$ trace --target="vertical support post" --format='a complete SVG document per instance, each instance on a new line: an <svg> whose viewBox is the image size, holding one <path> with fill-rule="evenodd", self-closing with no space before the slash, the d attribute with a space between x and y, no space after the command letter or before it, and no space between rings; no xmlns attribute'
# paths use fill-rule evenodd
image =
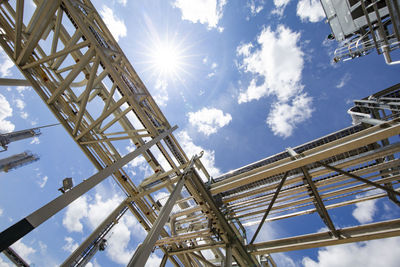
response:
<svg viewBox="0 0 400 267"><path fill-rule="evenodd" d="M148 234L142 244L136 250L132 258L127 266L130 267L140 267L145 265L156 242L163 228L169 217L173 207L175 205L176 201L180 195L181 191L186 180L188 175L191 174L191 168L193 164L193 160L192 162L185 171L177 183L168 200L161 210L156 220Z"/></svg>
<svg viewBox="0 0 400 267"><path fill-rule="evenodd" d="M108 177L138 156L142 154L151 147L170 134L170 133L178 127L177 126L165 131L147 143L138 148L134 151L124 156L124 157L90 177L86 180L70 190L50 202L0 233L0 252L7 248L20 239L61 210Z"/></svg>
<svg viewBox="0 0 400 267"><path fill-rule="evenodd" d="M232 267L232 248L230 244L227 244L226 247L226 252L225 267Z"/></svg>

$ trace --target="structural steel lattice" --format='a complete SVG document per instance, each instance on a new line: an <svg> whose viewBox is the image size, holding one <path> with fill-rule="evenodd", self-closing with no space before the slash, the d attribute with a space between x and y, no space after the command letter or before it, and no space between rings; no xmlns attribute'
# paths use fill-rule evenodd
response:
<svg viewBox="0 0 400 267"><path fill-rule="evenodd" d="M355 125L259 161L215 178L210 177L200 160L201 154L189 160L172 133L176 128L171 126L160 110L89 0L69 0L35 1L36 9L31 17L24 15L26 3L22 0L10 1L0 0L0 44L27 80L4 80L1 84L30 84L98 170L95 174L0 233L0 251L7 251L8 247L108 177L112 176L127 197L64 262L62 266L83 266L104 244L108 233L115 223L129 210L149 234L134 254L128 266L143 266L154 248L160 248L164 253L161 265L165 265L168 259L174 266L276 266L269 253L325 246L400 235L400 219L339 229L329 214L332 209L368 200L386 197L398 205L399 162L398 155L400 146L397 136L400 132L399 110L400 100L400 84L355 103L355 107L349 111L354 120ZM263 223L310 214L316 212L327 226L327 231L268 241L255 242ZM144 157L154 173L136 185L124 166L137 157ZM167 188L171 195L164 205L154 200L154 194ZM246 226L255 225L259 227L251 239L246 236ZM118 148L125 147L131 142L135 148L127 154L122 154Z"/></svg>

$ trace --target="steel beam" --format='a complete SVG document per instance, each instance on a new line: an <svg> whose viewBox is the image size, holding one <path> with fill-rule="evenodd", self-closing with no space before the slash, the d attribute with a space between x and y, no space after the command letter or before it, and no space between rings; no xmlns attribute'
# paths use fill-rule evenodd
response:
<svg viewBox="0 0 400 267"><path fill-rule="evenodd" d="M227 244L225 248L226 250L225 263L225 267L232 267L232 248L230 244Z"/></svg>
<svg viewBox="0 0 400 267"><path fill-rule="evenodd" d="M167 136L178 127L176 126L166 131L165 131L147 143L128 154L111 165L105 168L65 193L29 215L0 233L0 252L2 251L27 234L61 210L105 179L124 166L135 158L140 155Z"/></svg>
<svg viewBox="0 0 400 267"><path fill-rule="evenodd" d="M398 196L400 196L400 192L398 192L389 187L383 186L377 183L361 177L348 172L344 171L341 169L335 167L328 164L322 163L324 162L317 161L317 163L326 168L344 175L355 179L359 181L367 184L377 188L381 189L385 191L389 194L394 194Z"/></svg>
<svg viewBox="0 0 400 267"><path fill-rule="evenodd" d="M384 129L378 125L379 126L374 126L346 137L320 146L309 151L304 152L304 157L293 161L290 158L281 160L258 168L242 174L239 174L211 185L210 192L214 195L237 187L264 179L266 177L274 175L301 167L337 154L346 152L381 140L396 135L400 134L400 123L395 121L389 121Z"/></svg>
<svg viewBox="0 0 400 267"><path fill-rule="evenodd" d="M393 220L375 223L339 229L340 233L347 238L336 239L332 239L330 232L323 232L304 235L286 238L265 242L255 244L247 246L249 252L254 255L260 255L272 253L286 252L296 250L322 247L362 241L400 236L400 219Z"/></svg>
<svg viewBox="0 0 400 267"><path fill-rule="evenodd" d="M167 203L164 205L151 229L143 242L136 250L132 258L127 266L130 267L141 267L145 265L147 261L150 254L154 247L156 242L159 237L162 230L169 217L173 207L174 206L187 179L192 173L191 169L191 165L189 165L189 168L183 173L169 197Z"/></svg>
<svg viewBox="0 0 400 267"><path fill-rule="evenodd" d="M26 80L22 79L14 79L4 78L0 78L0 86L31 86L30 82Z"/></svg>

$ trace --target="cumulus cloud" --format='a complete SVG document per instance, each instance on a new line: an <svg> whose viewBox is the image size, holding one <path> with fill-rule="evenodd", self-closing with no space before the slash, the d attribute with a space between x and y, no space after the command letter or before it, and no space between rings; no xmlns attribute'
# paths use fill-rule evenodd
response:
<svg viewBox="0 0 400 267"><path fill-rule="evenodd" d="M364 223L372 222L373 221L373 217L377 211L376 203L377 201L375 198L374 200L370 200L356 203L356 208L353 210L352 214L354 218L358 221L363 224Z"/></svg>
<svg viewBox="0 0 400 267"><path fill-rule="evenodd" d="M22 99L15 99L14 101L16 105L17 108L21 110L22 110L24 109L26 104L25 103Z"/></svg>
<svg viewBox="0 0 400 267"><path fill-rule="evenodd" d="M0 257L0 267L12 267L12 265L10 265L10 264L6 262Z"/></svg>
<svg viewBox="0 0 400 267"><path fill-rule="evenodd" d="M215 166L215 151L213 150L207 150L193 143L193 141L186 131L181 131L177 134L177 138L181 145L183 149L187 154L190 159L195 154L199 155L200 151L204 151L204 155L202 156L201 160L203 164L211 176L215 177L221 174L220 170Z"/></svg>
<svg viewBox="0 0 400 267"><path fill-rule="evenodd" d="M87 198L86 196L82 196L76 200L71 204L68 206L66 211L62 222L63 224L69 232L82 232L83 230L83 225L81 221L81 219L87 216L88 212Z"/></svg>
<svg viewBox="0 0 400 267"><path fill-rule="evenodd" d="M0 215L1 217L3 213L3 209L0 208Z"/></svg>
<svg viewBox="0 0 400 267"><path fill-rule="evenodd" d="M7 120L5 119L12 116L12 111L13 111L9 103L5 97L1 94L0 95L0 133L12 132L14 130L15 126L14 124Z"/></svg>
<svg viewBox="0 0 400 267"><path fill-rule="evenodd" d="M297 9L297 14L303 22L307 21L312 22L318 22L324 19L325 18L325 14L321 4L319 0L301 0L298 2Z"/></svg>
<svg viewBox="0 0 400 267"><path fill-rule="evenodd" d="M310 118L313 110L312 107L312 98L305 94L301 94L293 99L291 103L286 103L278 102L272 105L272 108L268 116L266 121L275 135L282 136L280 137L286 138L292 135L294 128L295 130L296 125Z"/></svg>
<svg viewBox="0 0 400 267"><path fill-rule="evenodd" d="M155 253L151 254L146 263L145 267L151 267L160 266L160 264L162 259L155 254L153 254Z"/></svg>
<svg viewBox="0 0 400 267"><path fill-rule="evenodd" d="M189 119L189 123L195 127L201 132L207 136L215 133L221 128L229 124L232 119L231 115L228 113L224 113L222 110L214 108L207 108L205 107L200 110L196 112L190 112L187 114Z"/></svg>
<svg viewBox="0 0 400 267"><path fill-rule="evenodd" d="M220 31L224 29L221 27L217 27L218 23L221 18L223 14L223 9L227 1L225 0L176 0L173 4L173 6L180 9L182 13L182 19L190 21L196 23L207 24L209 29L216 28Z"/></svg>
<svg viewBox="0 0 400 267"><path fill-rule="evenodd" d="M72 253L79 246L77 242L75 242L75 240L71 237L67 236L69 237L65 237L64 239L66 243L62 248L65 252L66 251Z"/></svg>
<svg viewBox="0 0 400 267"><path fill-rule="evenodd" d="M249 0L247 1L247 5L250 9L250 12L252 16L254 16L261 12L263 10L265 2L264 0Z"/></svg>
<svg viewBox="0 0 400 267"><path fill-rule="evenodd" d="M119 19L114 13L112 9L104 5L103 6L101 11L100 9L100 14L105 23L108 27L116 40L117 41L118 41L120 37L125 37L127 34L127 29L123 20Z"/></svg>
<svg viewBox="0 0 400 267"><path fill-rule="evenodd" d="M123 200L122 196L115 194L111 197L105 200L102 195L96 192L94 198L82 197L75 201L68 207L63 219L63 224L67 229L69 231L76 231L81 232L84 226L94 230ZM129 213L126 213L113 228L112 233L107 239L108 243L106 250L107 257L117 263L126 265L133 254L133 250L128 247L130 241L133 234L137 237L141 237L145 235L145 231L133 216Z"/></svg>
<svg viewBox="0 0 400 267"><path fill-rule="evenodd" d="M386 239L374 240L366 242L347 244L327 247L319 250L318 253L318 258L316 261L308 257L303 258L302 262L305 267L329 267L340 266L369 267L376 266L395 267L399 265L400 259L400 238L398 237Z"/></svg>
<svg viewBox="0 0 400 267"><path fill-rule="evenodd" d="M0 71L1 77L9 77L11 74L11 69L14 65L14 63L12 61L2 49L0 47Z"/></svg>
<svg viewBox="0 0 400 267"><path fill-rule="evenodd" d="M36 251L34 248L30 247L22 242L22 240L19 240L10 247L15 250L27 263L31 264L31 257Z"/></svg>
<svg viewBox="0 0 400 267"><path fill-rule="evenodd" d="M238 97L238 103L244 103L259 99L263 97L271 96L275 100L272 104L272 108L266 122L271 128L275 135L286 137L291 135L296 125L311 117L312 110L312 98L303 92L304 86L301 82L304 63L304 53L302 52L298 43L300 39L300 33L292 31L283 25L279 25L275 32L269 27L262 30L257 39L257 44L249 43L243 44L237 48L237 55L243 58L239 66L243 71L252 75L250 83L246 89L241 91Z"/></svg>
<svg viewBox="0 0 400 267"><path fill-rule="evenodd" d="M274 0L273 3L274 1L275 8L272 12L272 14L275 14L279 16L283 16L283 13L285 8L290 1L291 0Z"/></svg>
<svg viewBox="0 0 400 267"><path fill-rule="evenodd" d="M297 44L300 38L300 33L293 32L288 28L280 24L275 32L270 27L264 28L258 37L257 42L261 48L255 49L251 43L240 46L237 50L239 56L243 56L243 63L241 67L244 71L255 75L246 91L241 93L238 100L240 104L253 100L257 100L264 96L275 95L280 101L286 101L291 97L295 95L303 89L301 82L301 73L303 68L304 62L303 58L304 54Z"/></svg>
<svg viewBox="0 0 400 267"><path fill-rule="evenodd" d="M350 80L351 79L351 75L348 73L346 73L340 80L338 84L337 83L336 88L341 88L345 86Z"/></svg>

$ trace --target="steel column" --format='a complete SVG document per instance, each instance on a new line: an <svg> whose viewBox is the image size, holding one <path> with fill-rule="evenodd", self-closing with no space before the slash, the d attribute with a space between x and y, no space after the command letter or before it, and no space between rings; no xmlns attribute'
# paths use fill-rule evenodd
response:
<svg viewBox="0 0 400 267"><path fill-rule="evenodd" d="M225 263L225 267L232 267L232 248L230 244L227 244L226 247L226 252Z"/></svg>
<svg viewBox="0 0 400 267"><path fill-rule="evenodd" d="M145 265L152 250L161 232L171 213L172 209L176 202L184 185L186 180L191 173L191 163L188 169L183 173L181 177L177 183L168 200L161 210L156 220L148 234L142 244L136 250L132 258L127 266L132 267L144 266Z"/></svg>

